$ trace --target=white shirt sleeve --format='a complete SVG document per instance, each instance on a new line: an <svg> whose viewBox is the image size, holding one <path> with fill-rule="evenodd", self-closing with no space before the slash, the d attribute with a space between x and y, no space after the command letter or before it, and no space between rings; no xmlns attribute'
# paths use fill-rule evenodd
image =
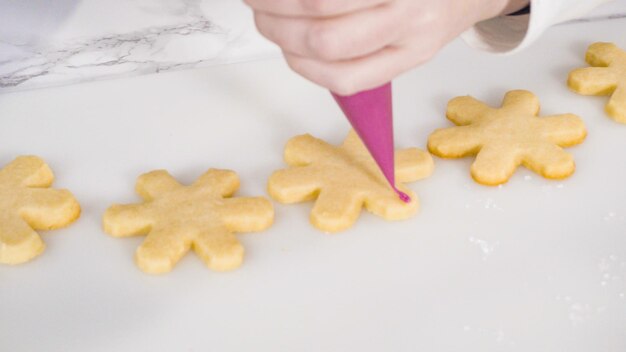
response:
<svg viewBox="0 0 626 352"><path fill-rule="evenodd" d="M539 38L541 34L553 25L582 16L596 7L613 0L531 0L531 11L530 15L510 16L503 16L478 23L462 35L463 39L472 47L496 53L511 53L523 49Z"/></svg>

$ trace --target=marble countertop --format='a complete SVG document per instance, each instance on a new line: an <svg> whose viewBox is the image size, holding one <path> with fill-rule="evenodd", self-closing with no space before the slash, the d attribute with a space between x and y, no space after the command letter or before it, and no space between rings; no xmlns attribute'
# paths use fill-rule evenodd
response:
<svg viewBox="0 0 626 352"><path fill-rule="evenodd" d="M604 115L605 97L583 97L569 91L565 83L568 71L584 65L584 53L590 42L609 41L626 48L626 18L556 26L527 50L512 56L497 56L471 49L459 40L446 47L435 60L398 78L393 84L397 147L424 147L432 130L451 125L445 118L445 105L450 98L468 94L496 106L508 89L529 89L539 96L544 114L575 113L583 118L590 134L583 145L567 149L576 159L577 172L568 180L548 181L523 168L503 187L484 187L473 182L469 174L470 160L435 160L436 170L432 178L409 185L420 196L421 212L409 221L387 222L364 212L351 230L331 237L318 231L307 222L312 204L275 205L276 219L271 229L262 233L237 235L247 252L241 269L228 273L211 272L190 252L168 276L150 276L139 271L133 262L133 253L143 238L112 238L101 231L101 215L110 204L138 202L134 189L135 177L153 169L167 169L183 183L189 183L209 167L235 169L242 181L239 196L265 195L268 175L285 165L282 158L284 143L296 134L309 133L332 143L340 143L349 127L328 93L291 72L280 58L0 94L0 166L19 155L32 154L44 157L56 174L55 187L71 189L82 205L82 216L69 228L42 234L47 246L45 253L30 263L15 267L0 266L0 352L253 351L428 351L527 352L531 351L626 352L626 128ZM92 53L111 44L123 52L137 45L150 51L143 32L132 29L112 38L78 43ZM220 41L236 43L247 35L220 31L198 19L198 38L215 36ZM155 32L154 43L169 43L165 38L189 39L174 22L163 23ZM146 63L120 63L120 77L131 64L152 72L172 59ZM118 60L112 57L112 65L100 64L83 70L114 69ZM58 61L61 68L72 55Z"/></svg>
<svg viewBox="0 0 626 352"><path fill-rule="evenodd" d="M256 33L249 10L239 0L135 0L131 1L123 0L100 1L96 0L32 0L26 1L0 0L0 93L5 92L62 85L93 80L201 67L229 63L262 59L279 55L279 50ZM626 15L626 1L616 1L600 8L579 21L602 20Z"/></svg>
<svg viewBox="0 0 626 352"><path fill-rule="evenodd" d="M137 0L133 1L115 0L105 2L96 0L22 1L0 0L0 53L0 92L69 84L100 79L166 71L261 59L278 55L280 51L256 32L250 11L241 1L225 0L188 0L166 1Z"/></svg>

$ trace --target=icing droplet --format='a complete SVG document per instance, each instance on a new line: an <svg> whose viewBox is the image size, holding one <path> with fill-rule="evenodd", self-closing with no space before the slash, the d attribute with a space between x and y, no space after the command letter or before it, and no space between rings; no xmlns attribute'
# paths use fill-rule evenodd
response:
<svg viewBox="0 0 626 352"><path fill-rule="evenodd" d="M410 203L411 201L411 197L405 193L401 191L397 190L396 191L400 199L405 203Z"/></svg>

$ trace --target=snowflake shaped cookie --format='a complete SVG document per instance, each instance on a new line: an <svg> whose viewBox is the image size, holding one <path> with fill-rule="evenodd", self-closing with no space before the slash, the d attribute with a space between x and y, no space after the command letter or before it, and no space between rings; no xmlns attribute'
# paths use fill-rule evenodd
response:
<svg viewBox="0 0 626 352"><path fill-rule="evenodd" d="M408 218L417 212L419 205L417 196L400 183L416 181L427 177L432 173L434 166L430 154L415 148L396 151L396 179L400 189L411 197L411 202L405 204L391 188L371 156L355 132L351 131L341 146L332 146L307 134L295 137L288 142L284 152L285 162L292 167L275 172L269 179L268 190L273 199L283 203L293 203L316 199L309 219L315 227L327 232L336 232L345 230L353 225L359 216L362 207L387 220L399 220Z"/></svg>
<svg viewBox="0 0 626 352"><path fill-rule="evenodd" d="M224 271L237 268L243 260L244 250L234 233L260 231L267 229L273 223L274 213L272 204L266 198L230 198L239 187L239 179L235 172L224 170L210 169L190 186L184 186L179 183L168 173L162 170L150 172L139 177L136 186L136 192L146 201L142 204L114 205L107 210L103 217L104 230L112 236L121 237L140 235L147 235L141 246L137 249L135 258L138 265L145 273L163 273L171 271L175 264L192 248L211 270Z"/></svg>
<svg viewBox="0 0 626 352"><path fill-rule="evenodd" d="M9 264L18 264L26 262L41 254L45 250L45 245L35 230L46 230L57 229L68 225L78 218L80 214L80 205L68 190L59 190L48 188L53 184L54 177L52 172L42 159L34 156L21 156L0 170L0 263Z"/></svg>
<svg viewBox="0 0 626 352"><path fill-rule="evenodd" d="M610 43L595 43L590 46L586 54L586 60L591 67L577 69L571 72L568 79L568 84L571 89L580 94L587 95L609 95L611 96L605 110L615 121L626 124L626 51L622 50L615 45Z"/></svg>
<svg viewBox="0 0 626 352"><path fill-rule="evenodd" d="M581 119L575 115L567 114L544 117L538 117L540 107L538 98L530 92L519 90L507 93L501 108L495 109L469 96L455 98L448 104L447 115L448 119L455 123L458 127L438 129L429 136L428 147L432 154L445 158L460 158L476 154L476 158L471 167L471 175L477 182L487 185L497 185L507 182L518 166L522 165L547 178L560 179L570 176L575 170L574 158L561 148L580 144L586 138L586 128Z"/></svg>

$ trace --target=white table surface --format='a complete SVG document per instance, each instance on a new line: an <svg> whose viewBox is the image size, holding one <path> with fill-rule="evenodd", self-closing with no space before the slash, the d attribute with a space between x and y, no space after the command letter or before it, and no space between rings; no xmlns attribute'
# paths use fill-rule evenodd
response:
<svg viewBox="0 0 626 352"><path fill-rule="evenodd" d="M243 267L231 273L208 271L193 253L188 254L169 275L153 276L142 273L133 263L133 253L143 238L116 239L103 234L100 225L102 212L112 203L139 201L133 190L137 175L161 167L188 183L209 167L236 169L242 180L240 195L264 195L267 177L282 166L282 147L291 136L307 132L332 142L340 142L348 127L328 94L290 72L281 60L223 66L0 95L0 166L24 153L44 157L56 173L55 187L70 188L82 204L83 215L72 227L42 235L48 246L42 257L18 267L0 266L0 351L589 351L626 351L626 126L611 121L602 111L606 98L582 97L570 92L564 83L569 70L582 66L586 46L595 41L613 41L625 48L626 19L555 27L529 50L513 57L499 57L471 50L457 41L430 63L399 78L395 83L396 139L397 147L425 146L427 135L436 128L450 125L443 116L447 100L467 93L496 106L508 89L530 89L539 96L546 114L573 112L583 117L590 132L585 144L568 150L575 155L578 171L566 181L549 181L521 168L506 186L493 188L476 185L469 176L469 160L436 160L436 172L430 179L412 184L422 201L422 212L413 219L392 224L365 213L351 231L328 236L307 223L312 203L290 206L276 204L276 224L264 233L238 235L247 250Z"/></svg>

